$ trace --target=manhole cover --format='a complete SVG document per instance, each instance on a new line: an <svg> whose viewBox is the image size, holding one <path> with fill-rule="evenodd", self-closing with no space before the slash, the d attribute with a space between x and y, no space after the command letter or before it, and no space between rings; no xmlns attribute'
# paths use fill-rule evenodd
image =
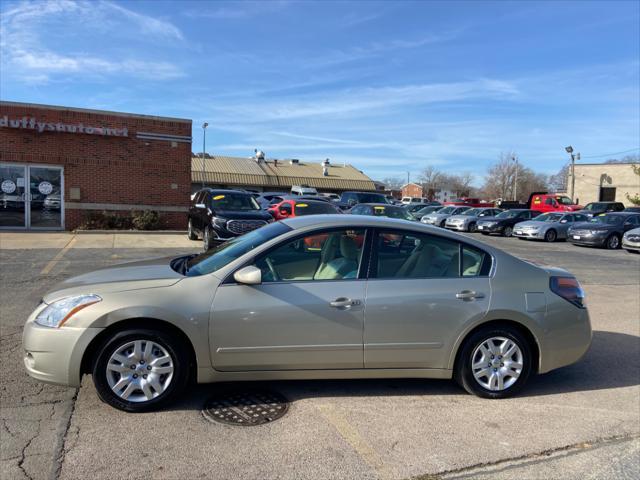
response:
<svg viewBox="0 0 640 480"><path fill-rule="evenodd" d="M286 398L277 392L265 391L245 391L241 392L234 392L222 393L211 398L207 402L203 410L203 414L207 419L226 424L244 426L255 426L275 421L284 415L288 409L288 402Z"/></svg>

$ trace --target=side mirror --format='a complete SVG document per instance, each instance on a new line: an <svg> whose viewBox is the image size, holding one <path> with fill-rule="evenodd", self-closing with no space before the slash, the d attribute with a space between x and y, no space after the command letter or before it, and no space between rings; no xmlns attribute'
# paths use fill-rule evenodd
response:
<svg viewBox="0 0 640 480"><path fill-rule="evenodd" d="M203 203L199 203L194 205L196 206L194 207L199 208L205 208L205 204Z"/></svg>
<svg viewBox="0 0 640 480"><path fill-rule="evenodd" d="M240 284L251 285L256 285L261 284L261 270L255 266L251 265L242 268L236 271L233 276L235 281Z"/></svg>
<svg viewBox="0 0 640 480"><path fill-rule="evenodd" d="M356 205L356 200L352 199L351 199L347 201L348 205L352 207L352 206Z"/></svg>
<svg viewBox="0 0 640 480"><path fill-rule="evenodd" d="M568 220L564 219L563 219L559 222L563 224L564 224L568 222Z"/></svg>

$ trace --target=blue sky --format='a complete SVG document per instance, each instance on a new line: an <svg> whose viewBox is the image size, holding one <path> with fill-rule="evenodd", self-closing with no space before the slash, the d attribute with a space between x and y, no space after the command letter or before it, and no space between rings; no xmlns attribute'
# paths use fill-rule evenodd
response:
<svg viewBox="0 0 640 480"><path fill-rule="evenodd" d="M640 2L551 1L531 2L375 2L247 1L243 2L93 1L14 2L3 0L1 8L1 47L0 97L10 100L183 117L194 119L194 152L202 149L202 121L208 121L207 152L249 157L257 147L271 157L352 163L374 178L415 176L427 165L435 165L448 172L473 171L480 179L502 151L516 151L524 164L544 173L555 173L566 160L565 146L571 143L587 162L605 161L606 154L640 148Z"/></svg>

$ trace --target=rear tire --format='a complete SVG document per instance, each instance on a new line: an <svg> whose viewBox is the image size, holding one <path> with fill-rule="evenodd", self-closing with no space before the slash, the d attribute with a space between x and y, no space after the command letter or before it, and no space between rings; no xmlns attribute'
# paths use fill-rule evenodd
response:
<svg viewBox="0 0 640 480"><path fill-rule="evenodd" d="M606 239L605 243L605 247L612 250L619 249L620 247L620 237L616 234L612 234Z"/></svg>
<svg viewBox="0 0 640 480"><path fill-rule="evenodd" d="M196 240L199 238L198 237L193 228L191 219L189 219L188 224L188 230L187 235L189 240Z"/></svg>
<svg viewBox="0 0 640 480"><path fill-rule="evenodd" d="M545 238L544 236L545 241L551 243L556 241L557 237L557 233L555 230L551 229L545 233Z"/></svg>
<svg viewBox="0 0 640 480"><path fill-rule="evenodd" d="M137 328L117 332L99 348L92 370L93 381L97 392L101 400L117 409L132 413L150 411L166 406L180 395L189 381L191 365L187 346L173 335L160 331ZM139 355L135 350L136 344L140 344ZM153 396L149 400L147 394Z"/></svg>
<svg viewBox="0 0 640 480"><path fill-rule="evenodd" d="M493 327L489 326L476 331L464 341L454 368L454 379L469 393L484 398L496 399L509 397L519 392L526 384L532 371L532 363L533 357L527 340L518 329L508 326L501 326ZM513 344L516 348L509 354Z"/></svg>
<svg viewBox="0 0 640 480"><path fill-rule="evenodd" d="M475 233L477 231L476 227L476 223L475 222L471 222L468 227L468 231L471 233Z"/></svg>
<svg viewBox="0 0 640 480"><path fill-rule="evenodd" d="M512 227L506 226L503 231L503 236L506 237L511 237L512 235L512 231L513 231Z"/></svg>

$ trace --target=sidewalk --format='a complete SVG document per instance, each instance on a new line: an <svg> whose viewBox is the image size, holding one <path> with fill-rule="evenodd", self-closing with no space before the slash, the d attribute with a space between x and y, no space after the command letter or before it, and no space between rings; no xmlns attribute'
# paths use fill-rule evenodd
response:
<svg viewBox="0 0 640 480"><path fill-rule="evenodd" d="M73 240L73 248L198 248L202 245L197 241L189 241L184 233L148 233L142 232L128 233L88 233L76 234L72 232L0 232L0 250L33 249L62 249Z"/></svg>

